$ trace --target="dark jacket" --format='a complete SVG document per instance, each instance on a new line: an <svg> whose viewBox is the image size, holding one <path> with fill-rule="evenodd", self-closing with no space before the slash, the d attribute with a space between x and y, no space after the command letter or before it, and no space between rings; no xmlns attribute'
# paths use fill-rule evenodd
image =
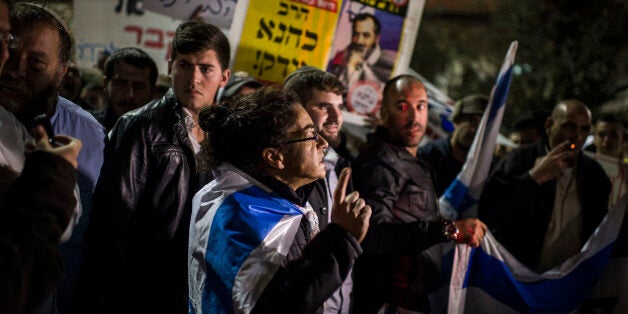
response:
<svg viewBox="0 0 628 314"><path fill-rule="evenodd" d="M553 209L556 189L556 179L538 185L530 176L529 171L534 165L537 158L546 155L546 140L536 144L525 146L515 150L501 160L496 166L487 182L480 199L479 208L480 219L485 222L497 240L522 263L532 269L537 269L539 262L539 257ZM576 182L580 197L582 213L582 225L581 238L585 242L601 221L608 209L608 201L610 190L610 182L600 165L594 160L580 153L576 163Z"/></svg>
<svg viewBox="0 0 628 314"><path fill-rule="evenodd" d="M326 179L319 179L313 184L313 188L309 196L308 201L318 216L319 226L322 231L330 222L328 218L330 211L328 200L329 197ZM351 304L352 282L352 278L348 278L342 285L338 293L334 293L334 300L330 300L326 302L325 313L336 313L336 309L340 313L342 313L343 309L347 310ZM349 161L345 160L342 156L338 155L338 159L334 171L338 179L342 170L346 167L350 167L351 165ZM353 191L353 185L351 180L350 180L345 191L347 195ZM294 242L301 243L307 243L304 238L298 237ZM332 196L335 191L331 191Z"/></svg>
<svg viewBox="0 0 628 314"><path fill-rule="evenodd" d="M319 220L319 224L321 231L328 223L328 215L331 208L328 208L328 198L327 185L325 179L320 179L316 181L310 194L308 200L313 209L317 214ZM338 178L340 177L340 172L346 167L350 167L352 163L339 156L336 166L334 170ZM346 190L347 195L353 191L353 185L351 180L350 180ZM331 191L332 196L335 191Z"/></svg>
<svg viewBox="0 0 628 314"><path fill-rule="evenodd" d="M110 311L165 313L183 313L187 311L187 264L188 234L191 211L191 200L201 185L192 146L185 127L181 108L171 89L164 97L122 116L111 131L105 164L94 197L94 205L87 236L88 252L87 271L90 285L98 285L95 295L103 299L105 312Z"/></svg>
<svg viewBox="0 0 628 314"><path fill-rule="evenodd" d="M403 146L396 142L386 128L379 127L364 149L353 163L353 181L361 196L372 209L369 231L362 245L364 253L355 265L354 288L354 313L376 313L381 306L386 303L413 310L424 311L428 309L427 295L436 283L437 272L432 264L423 258L420 253L430 246L443 241L442 223L439 219L437 199L429 169L425 163L410 154Z"/></svg>
<svg viewBox="0 0 628 314"><path fill-rule="evenodd" d="M74 188L77 181L77 172L72 165L59 156L51 153L38 151L27 156L22 174L12 183L0 208L0 279L0 313L29 313L46 308L50 311L52 292L63 276L63 261L59 248L60 239L70 220L77 201L74 192ZM48 301L48 307L44 306L44 301Z"/></svg>
<svg viewBox="0 0 628 314"><path fill-rule="evenodd" d="M362 252L360 245L355 237L341 227L335 224L329 224L311 239L309 235L308 219L302 218L294 240L283 264L279 269L258 300L252 313L322 313L323 309L322 305L343 282L352 268L355 261ZM293 203L303 205L315 183L300 189L296 193L284 184L267 176L257 176L256 178L280 195Z"/></svg>
<svg viewBox="0 0 628 314"><path fill-rule="evenodd" d="M453 181L463 167L464 164L455 159L452 153L451 142L451 134L450 136L442 138L429 142L426 145L419 147L417 156L421 159L429 163L433 170L436 191L438 196L441 196Z"/></svg>

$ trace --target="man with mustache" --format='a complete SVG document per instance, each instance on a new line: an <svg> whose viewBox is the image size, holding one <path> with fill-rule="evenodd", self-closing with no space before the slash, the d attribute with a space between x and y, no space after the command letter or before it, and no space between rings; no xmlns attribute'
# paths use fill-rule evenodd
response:
<svg viewBox="0 0 628 314"><path fill-rule="evenodd" d="M187 264L188 234L193 196L208 180L206 174L198 170L197 156L205 134L198 124L199 113L204 108L213 105L217 90L228 82L230 74L228 67L230 52L229 42L220 29L210 24L188 21L178 26L173 39L171 58L168 64L168 72L172 80L172 86L165 96L123 115L109 133L106 161L95 194L96 203L87 233L88 257L84 281L87 286L84 312L94 313L96 308L105 313L187 313Z"/></svg>
<svg viewBox="0 0 628 314"><path fill-rule="evenodd" d="M99 111L94 112L94 116L102 123L106 130L110 130L120 116L127 112L137 108L146 104L153 99L152 94L155 88L158 72L156 64L153 60L147 53L140 49L132 47L126 47L114 51L107 59L104 66L104 72L103 83L107 96L107 107Z"/></svg>
<svg viewBox="0 0 628 314"><path fill-rule="evenodd" d="M488 98L483 95L476 94L467 96L458 101L455 106L454 111L451 118L454 123L455 129L451 135L428 143L418 149L418 153L419 157L428 162L435 172L436 190L438 196L442 195L461 170L474 139L483 113L488 103Z"/></svg>
<svg viewBox="0 0 628 314"><path fill-rule="evenodd" d="M352 33L351 42L345 49L338 52L331 61L330 66L328 70L335 75L349 88L359 81L364 80L375 82L379 85L384 83L390 76L394 64L394 60L396 55L394 51L383 49L379 45L381 29L381 24L374 14L366 13L362 13L355 16L352 21Z"/></svg>
<svg viewBox="0 0 628 314"><path fill-rule="evenodd" d="M559 102L545 122L545 135L542 140L532 145L526 145L514 150L497 163L482 192L478 206L479 216L486 221L496 239L516 258L523 264L539 273L552 269L578 253L607 213L611 186L610 181L600 164L582 152L582 146L591 129L591 112L585 104L575 99L568 99Z"/></svg>
<svg viewBox="0 0 628 314"><path fill-rule="evenodd" d="M83 235L92 204L92 195L103 161L104 140L105 136L102 127L93 116L75 104L64 98L59 96L59 87L66 72L72 51L72 38L64 21L51 10L34 4L17 3L9 15L13 34L20 38L21 42L10 50L10 56L0 76L0 96L3 106L14 113L23 125L29 126L34 117L45 113L50 119L54 133L68 135L82 141L82 149L78 157L78 182L82 215L69 241L64 243L61 247L67 270L63 283L58 293L58 304L62 312L70 304L73 286L82 261Z"/></svg>
<svg viewBox="0 0 628 314"><path fill-rule="evenodd" d="M452 241L478 247L486 230L485 224L476 219L465 219L452 222L439 217L438 204L431 173L426 163L416 156L419 143L424 135L427 121L428 99L425 87L418 79L410 75L400 75L388 81L384 87L381 114L382 125L378 127L354 162L353 170L355 186L372 210L369 230L363 244L364 254L358 260L354 268L354 313L376 313L381 310L388 313L406 310L421 312L429 312L428 294L437 286L439 272L423 251L438 243Z"/></svg>

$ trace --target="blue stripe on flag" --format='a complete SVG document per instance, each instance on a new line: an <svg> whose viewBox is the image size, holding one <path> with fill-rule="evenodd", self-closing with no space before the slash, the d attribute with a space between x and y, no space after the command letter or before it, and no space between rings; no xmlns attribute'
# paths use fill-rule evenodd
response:
<svg viewBox="0 0 628 314"><path fill-rule="evenodd" d="M517 281L512 275L505 263L486 253L480 248L474 249L471 256L470 265L465 278L464 287L472 286L480 288L497 300L518 311L536 313L568 313L577 308L587 297L591 292L605 267L613 247L614 242L583 262L572 271L560 279L547 279L535 282L526 283Z"/></svg>
<svg viewBox="0 0 628 314"><path fill-rule="evenodd" d="M488 125L492 124L495 117L498 111L501 107L505 106L509 91L509 88L511 84L513 66L511 64L506 72L497 79L496 85L495 92L492 99L489 116L487 124ZM501 118L499 122L501 125Z"/></svg>
<svg viewBox="0 0 628 314"><path fill-rule="evenodd" d="M476 204L478 200L471 198L468 192L468 186L464 183L457 176L454 180L446 190L441 198L446 199L449 204L458 212L463 212L467 210Z"/></svg>
<svg viewBox="0 0 628 314"><path fill-rule="evenodd" d="M490 166L499 130L501 124L512 77L512 72L517 43L513 42L510 47L501 68L490 97L488 106L485 111L475 136L471 149L468 153L464 164L461 170L440 199L440 212L446 219L456 219L460 217L473 217L477 216L476 204L489 174Z"/></svg>
<svg viewBox="0 0 628 314"><path fill-rule="evenodd" d="M273 198L268 199L268 193L257 186L252 186L241 191L231 194L219 207L212 222L205 259L207 267L207 278L203 293L203 313L209 313L218 308L225 309L229 314L233 312L232 290L235 278L244 262L252 250L258 247L279 221L286 215L302 215L297 207L274 193L271 194ZM215 304L223 305L217 308Z"/></svg>

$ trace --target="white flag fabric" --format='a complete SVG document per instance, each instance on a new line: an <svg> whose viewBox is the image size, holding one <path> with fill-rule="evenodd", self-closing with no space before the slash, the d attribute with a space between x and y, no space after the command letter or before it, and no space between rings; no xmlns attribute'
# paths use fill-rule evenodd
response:
<svg viewBox="0 0 628 314"><path fill-rule="evenodd" d="M623 263L603 286L608 291L599 295L602 306L594 304L586 306L590 309L601 309L603 313L621 313L626 310L628 271L626 251L626 226L621 230L628 198L626 194L609 212L578 254L570 258L555 268L538 275L520 263L495 240L490 232L485 236L480 247L474 249L464 245L457 245L455 249L453 270L451 278L449 303L448 307L449 313L569 313L579 308L591 294L610 261L609 260Z"/></svg>
<svg viewBox="0 0 628 314"><path fill-rule="evenodd" d="M488 176L497 138L501 124L511 82L512 72L518 43L514 40L509 48L490 96L489 101L477 130L474 140L461 171L440 198L440 212L444 218L453 220L459 217L477 217L477 203L485 182Z"/></svg>
<svg viewBox="0 0 628 314"><path fill-rule="evenodd" d="M265 186L238 169L225 163L216 171L216 179L200 190L193 199L190 229L188 263L189 301L189 313L250 313L267 285L273 277L285 258L292 243L303 215L303 209L281 197Z"/></svg>

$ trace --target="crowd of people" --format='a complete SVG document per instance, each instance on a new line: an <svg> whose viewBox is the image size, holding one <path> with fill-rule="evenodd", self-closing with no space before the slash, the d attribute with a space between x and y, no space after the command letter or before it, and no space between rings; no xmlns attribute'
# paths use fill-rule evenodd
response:
<svg viewBox="0 0 628 314"><path fill-rule="evenodd" d="M382 78L380 121L357 155L349 149L342 127L347 80L354 76L351 71L334 73L305 65L287 76L282 84L266 86L246 73L230 73L230 43L218 27L196 20L181 23L175 31L168 68L171 86L162 96L157 90L157 67L149 55L133 46L113 51L103 60L102 85L92 86L94 107L80 106L81 92L70 59L73 39L64 21L49 9L39 5L0 0L0 237L0 313L414 313L430 311L429 295L442 283L440 268L426 251L433 245L451 242L478 248L488 230L522 263L539 274L557 266L579 251L608 211L611 184L600 164L582 152L593 125L593 116L586 104L572 98L557 103L550 114L536 114L516 122L512 138L522 144L495 161L478 205L479 217L450 221L440 216L438 200L462 167L489 99L482 95L470 95L457 102L452 118L456 129L452 135L419 147L426 133L429 97L422 81L409 74ZM596 152L625 162L627 157L622 121L600 116L594 130ZM359 27L377 22L368 15L360 16L353 29L355 39L364 37ZM43 113L48 117L53 135L32 120ZM374 42L350 49L362 52L380 49Z"/></svg>

